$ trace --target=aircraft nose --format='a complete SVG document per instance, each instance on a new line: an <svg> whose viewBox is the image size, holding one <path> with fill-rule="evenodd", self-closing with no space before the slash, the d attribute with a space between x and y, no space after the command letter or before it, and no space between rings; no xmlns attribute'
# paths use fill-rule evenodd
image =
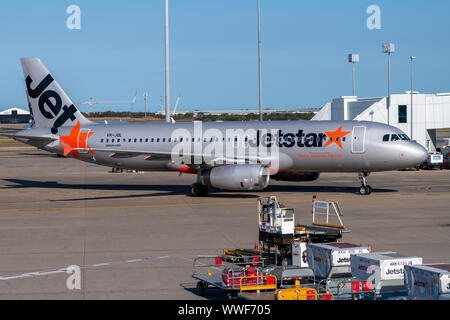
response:
<svg viewBox="0 0 450 320"><path fill-rule="evenodd" d="M410 155L410 159L413 159L417 165L420 164L421 164L426 161L428 157L428 153L426 149L421 145L415 142L414 143L411 147Z"/></svg>

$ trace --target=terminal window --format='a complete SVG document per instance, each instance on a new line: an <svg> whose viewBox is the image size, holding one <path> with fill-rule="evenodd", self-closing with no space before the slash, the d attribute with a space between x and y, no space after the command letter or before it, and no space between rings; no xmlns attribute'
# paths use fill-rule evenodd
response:
<svg viewBox="0 0 450 320"><path fill-rule="evenodd" d="M407 106L405 105L399 105L398 108L398 123L407 123Z"/></svg>

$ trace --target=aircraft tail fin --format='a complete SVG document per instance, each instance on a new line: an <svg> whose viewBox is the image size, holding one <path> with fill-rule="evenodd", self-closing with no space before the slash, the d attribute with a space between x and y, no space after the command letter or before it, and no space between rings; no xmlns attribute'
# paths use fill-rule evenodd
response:
<svg viewBox="0 0 450 320"><path fill-rule="evenodd" d="M75 126L79 121L81 125L92 123L91 121L84 117L58 83L44 65L39 58L22 58L21 62L24 74L27 91L27 95L29 106L34 122L35 126L40 127L48 127L54 135L57 133L59 127L66 126Z"/></svg>

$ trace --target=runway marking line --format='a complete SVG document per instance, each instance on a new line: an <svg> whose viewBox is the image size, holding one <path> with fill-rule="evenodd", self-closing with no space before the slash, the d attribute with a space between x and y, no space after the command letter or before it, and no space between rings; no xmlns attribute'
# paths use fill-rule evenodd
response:
<svg viewBox="0 0 450 320"><path fill-rule="evenodd" d="M186 255L174 255L172 256L159 256L142 258L126 260L117 261L101 263L94 264L82 266L80 266L80 269L89 269L98 267L115 265L131 263L159 260L170 258L170 257L175 258L181 258L185 259ZM26 278L34 276L39 276L55 274L61 273L65 273L68 267L55 270L47 271L42 271L28 272L20 274L14 275L0 276L0 280L10 280L22 278Z"/></svg>
<svg viewBox="0 0 450 320"><path fill-rule="evenodd" d="M73 211L80 210L84 211L112 209L128 209L149 208L182 207L204 206L231 205L254 205L254 201L246 200L248 201L219 202L187 203L176 203L172 204L168 203L164 204L140 205L130 206L110 206L88 207L71 207L49 208L22 208L0 209L0 212L16 212L39 211ZM367 197L367 196L355 198L335 198L331 201L367 201L371 200L378 201L376 200L403 199L409 199L407 198L420 199L433 198L447 196L447 194L435 194L437 195L429 194L422 195L414 194L416 195L393 196ZM290 202L303 203L310 202L313 200L307 199L293 199L281 196L280 199L289 199ZM326 198L320 200L326 200Z"/></svg>

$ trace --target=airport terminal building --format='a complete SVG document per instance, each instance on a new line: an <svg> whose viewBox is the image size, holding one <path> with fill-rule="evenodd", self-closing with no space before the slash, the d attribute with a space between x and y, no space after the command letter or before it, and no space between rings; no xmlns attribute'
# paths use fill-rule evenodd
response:
<svg viewBox="0 0 450 320"><path fill-rule="evenodd" d="M421 144L430 152L436 151L436 130L441 129L450 128L450 93L424 94L413 92L411 109L411 94L409 91L404 94L395 94L391 95L391 104L388 112L388 100L386 97L372 98L359 98L355 96L343 96L328 103L314 116L312 120L348 120L371 121L385 123L397 127L403 131L414 140Z"/></svg>
<svg viewBox="0 0 450 320"><path fill-rule="evenodd" d="M0 123L26 123L30 121L31 117L30 112L21 108L13 107L0 112Z"/></svg>

